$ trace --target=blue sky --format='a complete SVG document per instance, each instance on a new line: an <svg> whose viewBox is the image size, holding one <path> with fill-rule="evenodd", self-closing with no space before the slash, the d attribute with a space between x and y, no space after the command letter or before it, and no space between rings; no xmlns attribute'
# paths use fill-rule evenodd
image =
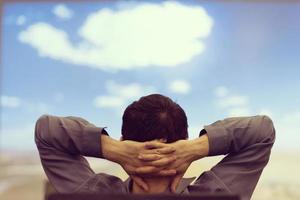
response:
<svg viewBox="0 0 300 200"><path fill-rule="evenodd" d="M45 113L64 116L70 115L81 116L99 126L105 126L112 137L118 138L120 134L121 118L123 110L128 104L140 96L154 92L166 95L177 101L185 110L188 116L191 138L196 137L202 126L224 117L263 114L269 114L273 119L277 132L276 150L299 150L300 130L298 126L300 122L300 67L300 20L300 4L248 3L199 3L195 1L143 2L127 2L118 1L101 3L41 3L5 4L2 27L2 51L1 136L1 148L8 150L27 150L34 149L33 136L34 123L39 116Z"/></svg>

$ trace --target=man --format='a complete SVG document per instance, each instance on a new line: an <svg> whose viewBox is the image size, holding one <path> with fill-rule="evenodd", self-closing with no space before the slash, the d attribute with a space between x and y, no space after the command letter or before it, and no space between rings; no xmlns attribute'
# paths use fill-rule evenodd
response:
<svg viewBox="0 0 300 200"><path fill-rule="evenodd" d="M275 132L272 121L266 116L243 117L229 118L214 123L205 127L201 130L198 138L188 141L187 118L182 108L169 98L158 94L143 97L129 105L123 113L122 140L118 141L109 137L106 131L91 124L82 118L72 117L59 117L44 115L36 122L35 139L39 151L42 164L46 174L57 191L62 193L85 192L143 193L166 193L171 192L176 193L223 192L239 194L243 200L250 199L261 174L269 159L271 149L275 139ZM83 156L92 156L106 159L120 164L131 177L124 182L117 177L102 173L95 174ZM195 180L182 178L184 173L193 161L209 156L226 155L219 163L210 170L203 173Z"/></svg>

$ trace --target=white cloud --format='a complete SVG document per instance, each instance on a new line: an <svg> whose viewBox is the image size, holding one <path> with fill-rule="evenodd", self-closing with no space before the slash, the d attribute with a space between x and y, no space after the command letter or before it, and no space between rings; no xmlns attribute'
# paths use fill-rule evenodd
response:
<svg viewBox="0 0 300 200"><path fill-rule="evenodd" d="M68 34L62 30L43 22L37 23L30 26L19 34L19 38L21 42L26 43L37 49L40 55L54 59L74 64L87 66L108 71L114 71L122 69L142 68L152 66L172 67L189 61L195 56L200 54L204 51L205 46L201 39L207 38L211 31L213 24L213 20L201 6L190 6L171 1L159 3L140 3L133 7L128 8L123 6L116 10L105 8L90 14L78 31L83 40L74 45L70 40Z"/></svg>
<svg viewBox="0 0 300 200"><path fill-rule="evenodd" d="M49 112L51 107L50 105L43 102L34 102L23 100L25 99L21 100L19 97L11 96L7 96L3 95L2 97L1 95L1 107L12 108L20 108L25 110L26 111L31 113L42 114Z"/></svg>
<svg viewBox="0 0 300 200"><path fill-rule="evenodd" d="M175 80L170 83L169 88L172 91L170 92L181 94L187 94L189 93L191 88L189 83L187 81L183 80Z"/></svg>
<svg viewBox="0 0 300 200"><path fill-rule="evenodd" d="M155 91L154 90L154 88L150 86L142 86L141 84L137 83L132 83L125 85L119 84L113 81L107 81L106 84L106 88L109 93L113 95L121 96L125 98L135 98L139 97L143 94L151 92Z"/></svg>
<svg viewBox="0 0 300 200"><path fill-rule="evenodd" d="M119 84L113 81L107 81L105 85L106 86L107 94L97 96L94 100L93 103L94 106L97 107L115 108L119 109L123 108L128 101L139 98L140 97L155 92L154 88L150 86L143 86L137 83L133 83L125 85L123 84Z"/></svg>
<svg viewBox="0 0 300 200"><path fill-rule="evenodd" d="M216 88L214 92L217 97L224 97L228 95L229 91L227 87L223 86L220 86Z"/></svg>
<svg viewBox="0 0 300 200"><path fill-rule="evenodd" d="M63 4L59 4L55 6L52 11L56 16L60 18L65 20L67 19L71 19L74 13L73 12L73 11Z"/></svg>
<svg viewBox="0 0 300 200"><path fill-rule="evenodd" d="M247 106L248 104L248 97L244 96L236 95L230 95L232 96L227 96L220 99L218 103L220 107L225 108L232 107L236 107Z"/></svg>
<svg viewBox="0 0 300 200"><path fill-rule="evenodd" d="M19 34L19 39L21 42L28 43L34 47L36 47L38 51L40 56L46 57L50 57L56 59L65 59L70 62L72 62L71 58L67 59L72 53L75 61L78 53L73 47L68 38L67 34L63 31L59 30L52 26L48 24L44 23L36 23L28 28L26 31L24 31Z"/></svg>
<svg viewBox="0 0 300 200"><path fill-rule="evenodd" d="M25 24L27 20L25 16L23 15L21 15L17 17L16 24L20 26Z"/></svg>
<svg viewBox="0 0 300 200"><path fill-rule="evenodd" d="M247 96L232 94L227 87L223 86L219 86L214 90L214 94L216 98L216 103L217 107L225 111L228 117L245 116L247 116L252 114L254 114L250 112L249 99Z"/></svg>
<svg viewBox="0 0 300 200"><path fill-rule="evenodd" d="M111 108L119 107L123 106L125 102L125 99L120 96L114 96L100 95L102 96L97 96L94 100L94 106L99 107L113 107Z"/></svg>
<svg viewBox="0 0 300 200"><path fill-rule="evenodd" d="M16 108L20 106L21 105L21 101L20 98L13 96L7 96L3 95L5 96L1 96L1 107Z"/></svg>
<svg viewBox="0 0 300 200"><path fill-rule="evenodd" d="M217 108L220 109L226 113L227 117L246 116L259 114L260 115L265 115L269 116L273 120L276 132L276 139L274 149L281 151L286 150L290 151L295 150L299 151L300 131L300 111L286 112L278 115L268 108L255 109L251 109L251 108L248 96L232 95L231 92L225 87L219 87L213 92L215 93L216 101Z"/></svg>

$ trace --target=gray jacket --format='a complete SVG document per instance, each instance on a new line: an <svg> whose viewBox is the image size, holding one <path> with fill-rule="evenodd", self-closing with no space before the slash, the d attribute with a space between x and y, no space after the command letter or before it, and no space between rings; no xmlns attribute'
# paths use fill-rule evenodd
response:
<svg viewBox="0 0 300 200"><path fill-rule="evenodd" d="M195 180L194 184L190 184L194 179L182 179L177 189L177 193L199 193L203 192L208 193L223 192L236 194L240 195L242 200L250 199L261 174L269 159L272 146L275 140L275 132L273 124L270 118L266 116L256 116L252 117L244 117L228 118L204 127L200 134L207 134L209 141L209 156L222 155L226 155L220 162L208 171L204 172ZM96 174L90 167L87 161L83 156L97 157L102 159L101 140L100 135L107 132L102 128L97 127L82 118L74 117L60 117L44 115L37 120L35 131L35 140L40 156L43 168L49 180L58 192L62 193L85 192L99 192L130 193L131 179L124 181L117 177L102 173Z"/></svg>

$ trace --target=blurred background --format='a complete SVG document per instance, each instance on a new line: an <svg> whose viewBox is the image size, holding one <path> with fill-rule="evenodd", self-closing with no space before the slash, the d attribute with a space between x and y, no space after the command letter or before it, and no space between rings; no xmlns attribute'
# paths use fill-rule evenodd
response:
<svg viewBox="0 0 300 200"><path fill-rule="evenodd" d="M254 200L271 199L300 199L300 144L300 65L300 1L222 1L216 0L202 1L61 1L2 1L1 46L1 87L0 200L43 200L45 178L34 142L34 124L38 117L45 113L62 116L80 116L99 126L106 126L110 135L116 139L120 137L121 118L124 109L127 105L141 96L152 93L159 93L169 96L184 108L188 117L190 138L195 138L204 125L226 117L266 114L272 118L277 132L277 140L274 146L269 164L265 169L253 196ZM89 159L96 172L105 172L118 175L125 179L126 175L118 165L99 159ZM196 176L208 169L221 159L221 157L204 159L192 165L185 176Z"/></svg>

